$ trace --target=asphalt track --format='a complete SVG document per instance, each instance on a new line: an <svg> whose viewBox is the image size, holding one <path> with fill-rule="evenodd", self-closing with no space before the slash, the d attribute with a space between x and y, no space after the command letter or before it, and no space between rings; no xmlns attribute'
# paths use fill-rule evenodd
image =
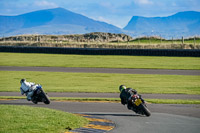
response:
<svg viewBox="0 0 200 133"><path fill-rule="evenodd" d="M46 105L42 103L36 105L23 99L20 100L0 100L0 104L7 104L22 105L45 107L75 113L89 114L95 116L111 120L115 123L115 128L109 132L112 133L171 133L199 133L200 127L200 105L164 104L148 104L148 107L152 114L150 117L146 117L138 115L133 112L129 110L124 106L119 103L107 103L85 102L65 102L59 101L61 102L52 101L50 105ZM188 75L200 75L199 70L167 70L129 69L118 69L86 68L59 68L37 67L0 67L0 71L45 71L76 72L90 72L95 73L93 72L104 73L118 73L141 74L155 74ZM190 99L199 99L199 95L189 95ZM181 94L180 99L186 96L182 95ZM150 95L146 95L146 97L153 97ZM5 95L5 93L0 93L0 95ZM54 96L53 92L50 96ZM161 99L164 96L160 95ZM171 97L177 97L175 95ZM87 94L82 93L86 96ZM56 95L61 95L60 93ZM62 95L67 95L66 93Z"/></svg>
<svg viewBox="0 0 200 133"><path fill-rule="evenodd" d="M130 74L158 74L175 75L200 75L200 70L177 70L159 69L129 69L111 68L80 68L62 67L23 67L5 66L0 66L0 71L39 71L56 72L72 72L89 73L113 73Z"/></svg>

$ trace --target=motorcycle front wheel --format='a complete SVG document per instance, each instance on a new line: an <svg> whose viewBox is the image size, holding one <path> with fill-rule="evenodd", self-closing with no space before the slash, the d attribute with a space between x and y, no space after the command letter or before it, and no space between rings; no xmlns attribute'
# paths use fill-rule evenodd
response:
<svg viewBox="0 0 200 133"><path fill-rule="evenodd" d="M141 103L140 107L144 114L145 114L148 118L151 114L147 107L146 107L142 104Z"/></svg>
<svg viewBox="0 0 200 133"><path fill-rule="evenodd" d="M42 90L42 92L41 92L43 95L42 102L44 102L46 104L50 104L50 100L48 96L49 95L45 95L47 94Z"/></svg>
<svg viewBox="0 0 200 133"><path fill-rule="evenodd" d="M43 102L46 104L50 104L50 100L47 94L46 96L46 100Z"/></svg>

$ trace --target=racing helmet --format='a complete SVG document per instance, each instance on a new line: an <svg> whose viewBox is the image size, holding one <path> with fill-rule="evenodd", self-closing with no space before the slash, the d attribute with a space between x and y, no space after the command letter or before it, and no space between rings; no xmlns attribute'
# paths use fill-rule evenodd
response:
<svg viewBox="0 0 200 133"><path fill-rule="evenodd" d="M122 90L126 89L126 86L124 85L120 85L119 87L119 91L122 92Z"/></svg>
<svg viewBox="0 0 200 133"><path fill-rule="evenodd" d="M25 79L21 79L20 84L21 84L25 81L27 80Z"/></svg>

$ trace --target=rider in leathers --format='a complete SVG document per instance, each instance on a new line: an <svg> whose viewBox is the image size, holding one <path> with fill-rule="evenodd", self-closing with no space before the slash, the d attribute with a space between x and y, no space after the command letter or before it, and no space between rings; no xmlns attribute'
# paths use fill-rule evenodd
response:
<svg viewBox="0 0 200 133"><path fill-rule="evenodd" d="M127 105L127 107L129 110L134 108L131 107L133 107L131 101L131 96L138 93L137 92L135 89L130 88L126 88L126 86L124 85L120 85L119 89L120 91L121 104L125 105L126 103ZM138 96L141 98L142 102L144 102L144 101L141 97L141 95Z"/></svg>
<svg viewBox="0 0 200 133"><path fill-rule="evenodd" d="M31 82L27 82L26 79L21 79L20 84L21 82L21 85L20 90L22 95L24 95L24 92L26 94L27 98L28 101L32 100L32 95L33 97L34 90L36 90L37 86L36 84Z"/></svg>

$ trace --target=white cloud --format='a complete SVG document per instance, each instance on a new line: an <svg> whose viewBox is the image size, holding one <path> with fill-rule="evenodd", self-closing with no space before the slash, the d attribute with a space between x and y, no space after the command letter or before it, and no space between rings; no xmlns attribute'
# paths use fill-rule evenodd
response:
<svg viewBox="0 0 200 133"><path fill-rule="evenodd" d="M147 5L152 4L154 3L150 0L134 0L135 3L141 5Z"/></svg>
<svg viewBox="0 0 200 133"><path fill-rule="evenodd" d="M99 16L97 17L91 17L95 20L102 21L102 22L111 23L110 20L105 18L106 17Z"/></svg>
<svg viewBox="0 0 200 133"><path fill-rule="evenodd" d="M101 16L99 16L98 19L100 21L104 21L108 22L108 20Z"/></svg>
<svg viewBox="0 0 200 133"><path fill-rule="evenodd" d="M126 27L125 26L129 20L131 18L123 18L124 21L121 21L121 18L116 17L118 18L113 17L115 18L113 18L109 17L111 18L106 18L102 16L97 16L99 17L90 17L93 19L98 21L105 22L109 24L111 24L120 28Z"/></svg>
<svg viewBox="0 0 200 133"><path fill-rule="evenodd" d="M50 2L43 0L45 1L36 1L35 0L34 5L40 7L44 7L53 8L58 7L57 4L53 3L54 2Z"/></svg>

